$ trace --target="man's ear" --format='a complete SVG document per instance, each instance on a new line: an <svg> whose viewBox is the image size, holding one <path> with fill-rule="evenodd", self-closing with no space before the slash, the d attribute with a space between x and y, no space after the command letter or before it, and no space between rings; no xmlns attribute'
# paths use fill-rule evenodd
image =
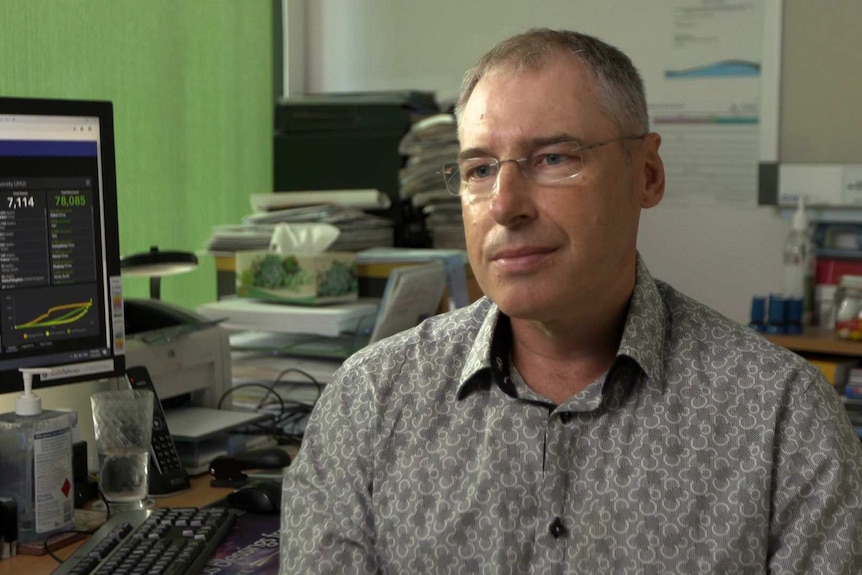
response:
<svg viewBox="0 0 862 575"><path fill-rule="evenodd" d="M644 188L641 197L641 207L645 209L653 207L659 203L663 197L665 186L665 174L663 162L659 154L659 149L661 141L661 136L656 133L651 133L644 137Z"/></svg>

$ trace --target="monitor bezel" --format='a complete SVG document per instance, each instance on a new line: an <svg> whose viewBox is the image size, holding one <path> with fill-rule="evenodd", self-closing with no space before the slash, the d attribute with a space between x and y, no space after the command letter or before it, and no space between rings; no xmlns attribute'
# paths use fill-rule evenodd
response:
<svg viewBox="0 0 862 575"><path fill-rule="evenodd" d="M25 115L99 117L99 133L102 188L102 207L105 242L103 249L106 265L106 280L109 284L112 278L119 278L121 274L120 259L120 244L118 213L118 193L116 177L115 139L112 101L93 100L6 97L0 96L0 115L20 114ZM109 370L60 377L43 381L39 378L34 378L34 388L38 389L86 381L102 380L125 375L125 333L116 333L114 328L116 324L109 315L106 321L111 337L110 351L113 368ZM0 369L0 394L21 391L23 387L23 377L18 369ZM112 304L108 302L107 311L110 315ZM120 350L117 346L117 338L121 339ZM115 294L113 308L117 307L116 298ZM59 365L75 365L67 362ZM122 301L118 307L122 311Z"/></svg>

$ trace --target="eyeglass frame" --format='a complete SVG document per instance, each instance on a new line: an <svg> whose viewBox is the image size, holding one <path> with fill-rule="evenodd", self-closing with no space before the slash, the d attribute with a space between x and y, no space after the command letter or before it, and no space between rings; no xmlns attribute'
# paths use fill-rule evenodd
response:
<svg viewBox="0 0 862 575"><path fill-rule="evenodd" d="M460 161L446 162L439 172L443 177L445 187L450 194L457 197L466 195L470 184L462 177ZM535 152L531 152L530 155L520 158L507 158L502 160L491 157L481 159L494 160L487 165L496 167L496 173L494 177L494 183L489 192L496 188L499 177L501 165L507 162L516 162L520 173L528 181L535 182L529 168L525 168L525 162L535 157ZM616 142L631 140L642 140L651 133L645 132L637 135L627 135L588 144L580 145L571 150L571 153L581 152L601 147ZM584 162L581 168L573 174L563 177L552 183L540 184L552 186L560 184L578 176L582 171L587 162ZM458 184L457 191L453 191L450 181L455 175L454 169L458 174ZM577 140L569 141L554 142L541 147L539 149L552 145L578 144ZM460 191L462 184L466 184L464 191Z"/></svg>

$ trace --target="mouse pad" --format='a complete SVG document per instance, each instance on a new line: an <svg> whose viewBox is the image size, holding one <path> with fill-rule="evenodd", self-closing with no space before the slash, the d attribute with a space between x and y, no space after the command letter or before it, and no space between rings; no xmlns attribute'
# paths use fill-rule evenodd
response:
<svg viewBox="0 0 862 575"><path fill-rule="evenodd" d="M259 575L277 574L279 569L279 542L280 514L265 515L245 513L240 516L233 527L211 557L202 572L209 574L230 574L234 575L252 573Z"/></svg>

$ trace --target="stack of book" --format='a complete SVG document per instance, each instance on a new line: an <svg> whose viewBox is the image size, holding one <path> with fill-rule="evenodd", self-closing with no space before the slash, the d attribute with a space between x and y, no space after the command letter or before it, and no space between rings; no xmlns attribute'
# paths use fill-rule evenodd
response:
<svg viewBox="0 0 862 575"><path fill-rule="evenodd" d="M464 249L465 243L459 198L450 194L446 189L442 173L442 166L457 159L459 148L455 118L450 114L437 114L414 123L399 145L399 152L407 158L405 166L399 173L400 196L411 203L414 209L422 210L433 247L447 249Z"/></svg>
<svg viewBox="0 0 862 575"><path fill-rule="evenodd" d="M844 388L844 396L849 399L854 400L862 400L862 367L855 367L850 369Z"/></svg>

